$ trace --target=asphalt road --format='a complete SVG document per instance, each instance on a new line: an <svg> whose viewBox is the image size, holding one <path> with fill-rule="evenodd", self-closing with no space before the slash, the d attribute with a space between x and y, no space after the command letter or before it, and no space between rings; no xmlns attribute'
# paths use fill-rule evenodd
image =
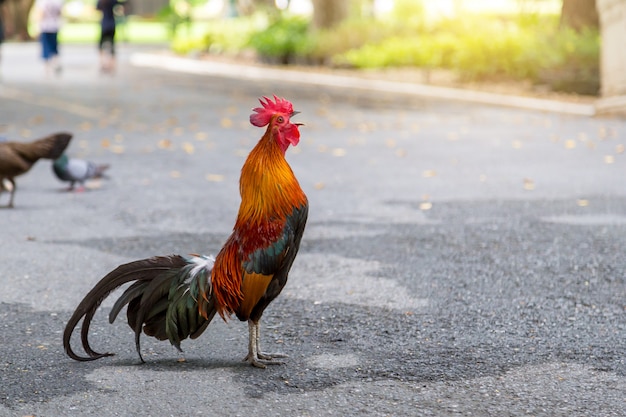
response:
<svg viewBox="0 0 626 417"><path fill-rule="evenodd" d="M88 46L63 48L64 69L60 79L45 78L35 45L2 45L0 97L0 137L25 141L61 129L75 133L69 154L112 165L110 179L90 183L87 192L69 194L52 174L50 161L42 161L18 180L15 209L0 211L0 416L180 416L185 415L254 416L626 416L626 152L626 120L583 117L398 95L276 81L245 81L232 76L203 76L130 65L133 49L120 46L120 69L114 77L98 74L96 50ZM138 364L131 331L122 319L110 326L105 317L113 302L105 301L91 328L94 348L116 352L116 356L82 364L65 357L60 339L64 325L81 298L101 277L120 263L157 254L216 253L231 229L239 202L237 181L242 161L263 132L248 124L248 116L258 97L274 93L292 100L303 124L301 144L287 156L311 203L309 223L286 289L263 315L264 346L290 355L285 364L260 371L241 362L246 353L247 329L245 323L215 321L200 339L183 342L183 355L166 343L143 338L145 365Z"/></svg>

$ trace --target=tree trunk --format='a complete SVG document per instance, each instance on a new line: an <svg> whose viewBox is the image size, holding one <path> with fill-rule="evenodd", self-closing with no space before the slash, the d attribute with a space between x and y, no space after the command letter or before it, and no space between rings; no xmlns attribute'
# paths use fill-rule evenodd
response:
<svg viewBox="0 0 626 417"><path fill-rule="evenodd" d="M6 37L9 38L21 40L30 40L31 38L28 31L28 20L31 9L34 3L34 0L6 0L3 5L4 9L3 20Z"/></svg>
<svg viewBox="0 0 626 417"><path fill-rule="evenodd" d="M560 27L567 26L579 31L586 27L589 28L599 28L599 19L596 7L596 0L563 0L562 10L560 23Z"/></svg>
<svg viewBox="0 0 626 417"><path fill-rule="evenodd" d="M313 14L313 25L316 29L329 28L334 26L344 20L348 15L350 2L346 0L313 0L314 11Z"/></svg>

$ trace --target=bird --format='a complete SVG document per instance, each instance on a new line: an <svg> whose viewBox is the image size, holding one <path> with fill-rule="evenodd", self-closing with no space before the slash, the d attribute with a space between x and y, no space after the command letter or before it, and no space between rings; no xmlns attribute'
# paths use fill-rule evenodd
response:
<svg viewBox="0 0 626 417"><path fill-rule="evenodd" d="M56 159L62 154L68 145L73 135L66 132L58 132L34 141L25 143L12 141L0 142L0 193L10 188L10 197L7 207L14 208L14 197L16 190L15 177L28 172L37 161L42 158L49 159ZM10 185L10 187L5 186L5 179Z"/></svg>
<svg viewBox="0 0 626 417"><path fill-rule="evenodd" d="M140 338L142 332L159 340L167 340L180 351L180 342L188 337L194 339L200 336L217 313L226 322L234 314L240 321L248 323L248 353L244 360L254 367L264 368L269 364L280 364L286 355L263 352L260 347L260 320L266 308L280 293L286 284L289 272L298 252L308 216L308 200L285 157L288 147L299 144L301 123L292 123L291 118L297 114L291 102L274 94L273 99L264 96L259 101L262 106L254 108L250 118L251 124L258 127L267 127L262 137L250 152L241 169L239 188L241 200L233 230L215 257L200 254L155 256L123 264L107 274L85 295L66 324L63 336L64 350L69 357L78 361L90 361L114 354L94 352L88 340L90 324L99 306L110 293L127 283L131 283L115 302L109 314L109 322L113 323L125 305L128 324L135 334L135 347L141 363L145 362L141 353ZM82 347L86 356L75 353L71 345L72 334L82 319L80 330Z"/></svg>
<svg viewBox="0 0 626 417"><path fill-rule="evenodd" d="M95 179L104 177L104 172L109 168L108 164L99 164L81 159L75 158L70 158L64 153L57 159L52 164L53 171L60 181L70 182L69 190L73 190L76 182L80 183L79 190L84 190L84 182L89 179Z"/></svg>

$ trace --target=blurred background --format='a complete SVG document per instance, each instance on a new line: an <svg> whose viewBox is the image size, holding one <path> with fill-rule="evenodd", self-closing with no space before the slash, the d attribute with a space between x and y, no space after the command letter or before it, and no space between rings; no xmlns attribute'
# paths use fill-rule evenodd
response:
<svg viewBox="0 0 626 417"><path fill-rule="evenodd" d="M563 92L594 97L600 93L600 46L599 23L595 0L236 0L127 0L118 10L118 42L158 44L176 53L205 58L246 60L250 62L338 69L400 71L408 71L421 82L433 84L516 83L534 91ZM59 34L61 43L96 43L99 35L99 13L95 7L96 0L66 0L64 10L65 24ZM29 19L34 0L0 0L6 41L19 42L32 40L33 26Z"/></svg>

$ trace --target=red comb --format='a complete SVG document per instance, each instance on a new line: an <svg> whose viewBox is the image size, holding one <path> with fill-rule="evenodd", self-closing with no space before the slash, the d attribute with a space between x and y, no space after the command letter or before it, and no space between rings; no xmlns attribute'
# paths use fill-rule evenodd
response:
<svg viewBox="0 0 626 417"><path fill-rule="evenodd" d="M253 109L254 113L250 115L250 123L258 127L263 127L269 123L272 115L278 113L289 115L293 112L293 108L292 103L286 100L273 95L274 101L264 96L263 98L259 100L262 106Z"/></svg>

